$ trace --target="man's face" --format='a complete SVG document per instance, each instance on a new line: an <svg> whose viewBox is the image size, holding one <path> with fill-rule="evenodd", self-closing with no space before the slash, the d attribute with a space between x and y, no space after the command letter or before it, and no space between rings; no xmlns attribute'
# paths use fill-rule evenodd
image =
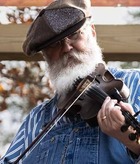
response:
<svg viewBox="0 0 140 164"><path fill-rule="evenodd" d="M49 72L51 81L58 93L65 92L72 88L73 82L79 77L83 78L93 72L97 64L103 62L102 59L102 54L100 49L98 45L97 44L96 39L93 32L91 27L88 29L84 29L80 31L79 31L78 35L67 38L65 38L62 42L47 48L44 52L44 56L48 63L49 67ZM77 38L75 40L73 37Z"/></svg>

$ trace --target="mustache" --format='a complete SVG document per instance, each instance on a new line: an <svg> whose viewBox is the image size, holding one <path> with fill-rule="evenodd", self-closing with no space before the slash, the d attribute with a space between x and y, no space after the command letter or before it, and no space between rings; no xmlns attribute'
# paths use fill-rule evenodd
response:
<svg viewBox="0 0 140 164"><path fill-rule="evenodd" d="M61 60L65 61L63 62L69 62L67 61L71 58L76 61L78 62L82 62L85 56L83 55L86 55L86 52L81 52L74 50L70 51L72 52L65 53Z"/></svg>

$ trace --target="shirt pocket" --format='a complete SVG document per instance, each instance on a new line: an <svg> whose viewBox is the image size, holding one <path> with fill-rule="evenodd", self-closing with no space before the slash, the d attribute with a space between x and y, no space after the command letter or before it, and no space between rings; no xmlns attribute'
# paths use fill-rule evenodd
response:
<svg viewBox="0 0 140 164"><path fill-rule="evenodd" d="M58 135L60 136L55 136L46 141L42 141L39 146L39 149L37 157L37 164L57 164L61 163L63 155L64 155L65 147L66 142L65 135Z"/></svg>
<svg viewBox="0 0 140 164"><path fill-rule="evenodd" d="M67 151L65 157L65 162L63 163L68 164L98 164L98 144L96 138L92 137L82 137L80 138L76 138L74 142L68 145L70 146L67 147Z"/></svg>

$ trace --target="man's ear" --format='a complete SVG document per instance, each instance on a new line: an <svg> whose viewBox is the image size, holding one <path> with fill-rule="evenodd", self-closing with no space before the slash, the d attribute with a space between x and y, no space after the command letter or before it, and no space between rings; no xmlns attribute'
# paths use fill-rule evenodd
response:
<svg viewBox="0 0 140 164"><path fill-rule="evenodd" d="M94 37L96 37L96 32L94 24L91 24L92 32Z"/></svg>

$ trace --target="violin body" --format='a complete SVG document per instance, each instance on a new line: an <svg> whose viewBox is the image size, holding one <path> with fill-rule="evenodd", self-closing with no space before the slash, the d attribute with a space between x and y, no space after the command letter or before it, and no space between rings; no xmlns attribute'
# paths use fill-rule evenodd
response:
<svg viewBox="0 0 140 164"><path fill-rule="evenodd" d="M103 64L99 64L94 73L86 77L86 79L85 83L89 83L87 82L88 80L91 84L90 85L84 93L71 108L70 111L71 112L72 110L76 110L76 107L79 108L79 114L80 114L82 119L86 120L91 126L95 126L96 122L95 122L97 114L101 107L106 97L109 96L113 99L117 99L119 101L117 102L122 101L127 102L129 95L129 90L123 82L119 79L115 79L115 77L107 70L106 70L104 65ZM83 85L81 88L85 87L84 86L84 83ZM80 82L79 85L81 85ZM81 90L79 89L78 89L79 91ZM81 106L81 110L80 108Z"/></svg>

